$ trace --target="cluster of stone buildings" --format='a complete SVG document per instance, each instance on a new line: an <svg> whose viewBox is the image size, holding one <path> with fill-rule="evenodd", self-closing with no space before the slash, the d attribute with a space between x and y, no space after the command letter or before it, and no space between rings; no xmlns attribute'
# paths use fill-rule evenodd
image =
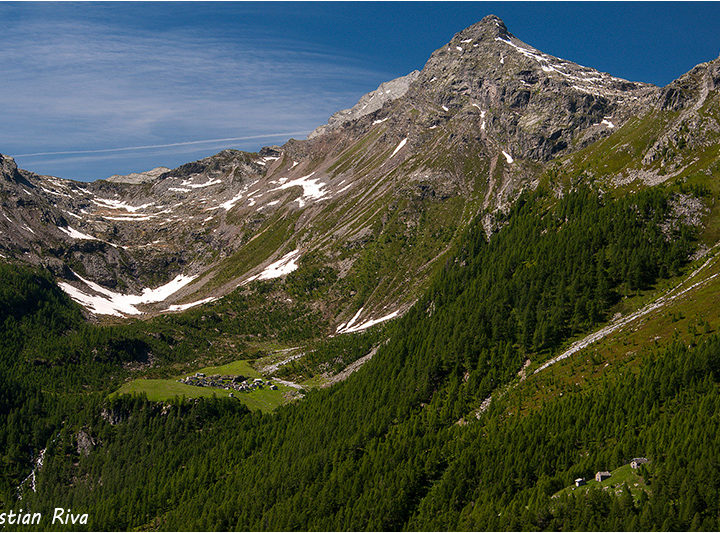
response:
<svg viewBox="0 0 720 533"><path fill-rule="evenodd" d="M207 376L203 373L197 373L194 375L179 379L180 383L193 386L218 388L226 390L232 390L240 392L249 392L267 387L272 390L277 390L277 386L271 382L258 378L251 379L240 375L233 376L216 374Z"/></svg>
<svg viewBox="0 0 720 533"><path fill-rule="evenodd" d="M649 462L648 458L642 457L637 458L633 458L630 462L631 469L638 469L641 465ZM595 481L600 482L611 477L611 473L607 471L598 471L595 475ZM582 477L575 479L574 483L577 488L586 484L586 479Z"/></svg>

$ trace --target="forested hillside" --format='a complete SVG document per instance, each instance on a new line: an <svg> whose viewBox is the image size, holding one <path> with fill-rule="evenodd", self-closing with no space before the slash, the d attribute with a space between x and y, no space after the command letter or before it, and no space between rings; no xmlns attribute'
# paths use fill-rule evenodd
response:
<svg viewBox="0 0 720 533"><path fill-rule="evenodd" d="M542 187L520 195L489 241L480 219L470 225L425 294L405 316L387 328L376 355L349 379L263 416L227 398L155 403L136 397L106 398L127 371L116 363L142 360L151 352L160 368L181 358L172 347L185 327L209 332L201 323L226 324L211 308L192 318L167 317L136 325L99 328L82 322L77 308L42 274L3 266L4 300L20 311L4 317L2 363L12 393L3 397L2 414L3 471L2 504L7 509L20 493L24 507L48 513L54 505L89 513L91 529L311 529L436 530L459 529L717 529L718 445L717 416L720 341L711 331L689 346L680 340L635 354L633 367L616 370L587 393L581 388L525 409L510 385L529 358L534 368L577 336L606 321L621 302L641 296L662 280L683 274L696 244L696 231L684 224L667 225L676 196L706 193L667 186L616 196L578 185L560 197ZM648 489L635 498L626 490L551 497L578 477L621 466L637 455L652 459L643 473ZM43 448L43 465L36 472L35 493L27 482L17 489ZM480 407L491 393L506 390L485 410ZM325 346L325 350L353 351L342 342ZM224 303L226 311L243 302L239 296ZM56 325L48 332L40 326L47 319ZM320 350L316 357L332 360L332 355ZM288 330L286 338L299 339L299 333Z"/></svg>

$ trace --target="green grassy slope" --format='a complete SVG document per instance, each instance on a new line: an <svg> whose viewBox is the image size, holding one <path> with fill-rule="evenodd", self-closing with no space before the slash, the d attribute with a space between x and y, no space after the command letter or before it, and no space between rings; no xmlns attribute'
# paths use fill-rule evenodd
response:
<svg viewBox="0 0 720 533"><path fill-rule="evenodd" d="M277 383L277 391L266 388L246 392L228 391L222 388L192 386L177 381L182 378L193 374L187 374L168 379L135 379L126 383L109 397L116 397L124 394L141 395L152 401L164 402L179 398L193 399L197 398L218 397L227 398L231 392L235 400L245 405L252 410L258 409L264 412L270 412L287 401L288 393L294 393L294 388ZM224 365L201 368L197 371L209 375L216 374L233 376L241 375L247 378L255 378L262 377L260 373L251 366L247 360L239 360Z"/></svg>
<svg viewBox="0 0 720 533"><path fill-rule="evenodd" d="M112 397L125 394L145 396L149 401L165 402L178 398L190 399L215 397L220 398L229 398L229 392L221 388L189 386L172 379L137 379L123 385ZM271 390L267 388L246 393L233 392L234 400L246 405L251 410L257 409L263 412L270 412L287 401L284 396L295 389L279 384L277 390Z"/></svg>

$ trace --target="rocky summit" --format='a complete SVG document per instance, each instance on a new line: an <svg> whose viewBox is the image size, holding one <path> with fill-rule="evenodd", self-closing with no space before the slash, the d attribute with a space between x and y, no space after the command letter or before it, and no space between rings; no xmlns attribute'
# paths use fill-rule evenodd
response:
<svg viewBox="0 0 720 533"><path fill-rule="evenodd" d="M578 158L631 122L666 112L680 113L673 126L658 135L637 160L637 169L620 168L612 178L623 183L637 178L661 180L659 168L667 168L668 146L701 121L715 132L718 124L701 112L706 102L717 98L718 64L703 64L666 88L628 81L544 53L516 38L499 18L491 15L455 35L448 44L433 52L423 69L386 83L363 97L354 108L336 113L305 140L294 140L253 153L231 150L172 169L163 168L84 183L19 170L10 156L2 156L0 238L2 259L48 267L68 293L96 316L124 316L185 309L238 290L252 291L258 281L282 277L297 269L325 268L333 281L315 306L336 329L355 316L358 323L404 312L425 287L430 274L471 219L482 215L488 236L495 231L498 218L523 189L536 187L549 164L571 167L580 163ZM713 139L694 136L687 141L704 147Z"/></svg>

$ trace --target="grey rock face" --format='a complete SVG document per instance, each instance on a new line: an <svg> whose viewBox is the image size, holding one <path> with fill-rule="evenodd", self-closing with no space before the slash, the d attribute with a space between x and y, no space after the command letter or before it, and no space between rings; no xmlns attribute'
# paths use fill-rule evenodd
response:
<svg viewBox="0 0 720 533"><path fill-rule="evenodd" d="M95 446L95 441L84 429L80 429L76 436L77 446L76 448L79 455L87 456L91 453Z"/></svg>
<svg viewBox="0 0 720 533"><path fill-rule="evenodd" d="M702 100L701 105L710 91L720 89L720 58L709 62L699 64L690 71L663 88L660 97L660 109L675 111Z"/></svg>
<svg viewBox="0 0 720 533"><path fill-rule="evenodd" d="M342 110L337 112L330 117L327 124L319 127L309 134L308 139L317 137L331 130L344 123L357 119L375 112L388 102L398 99L406 94L411 83L417 79L420 72L416 70L405 76L383 83L376 90L362 96L356 105L349 109Z"/></svg>
<svg viewBox="0 0 720 533"><path fill-rule="evenodd" d="M641 161L644 166L651 166L658 164L663 169L660 174L657 169L646 169L644 180L649 183L661 182L671 177L689 163L681 155L684 151L709 147L717 144L717 139L720 132L720 123L713 113L701 112L706 107L711 109L717 106L720 84L720 58L700 64L662 89L657 96L654 107L661 112L671 113L674 117L664 127L653 144L645 153Z"/></svg>

